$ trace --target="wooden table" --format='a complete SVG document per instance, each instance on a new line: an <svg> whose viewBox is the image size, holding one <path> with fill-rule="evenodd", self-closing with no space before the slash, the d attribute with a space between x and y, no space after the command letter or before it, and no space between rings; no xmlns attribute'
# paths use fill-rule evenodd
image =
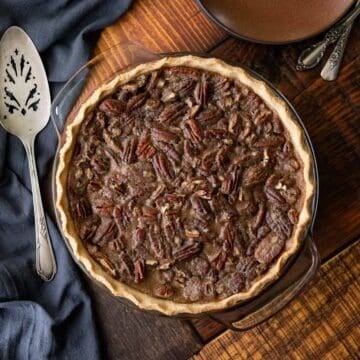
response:
<svg viewBox="0 0 360 360"><path fill-rule="evenodd" d="M311 137L317 156L320 179L320 199L314 237L323 261L331 259L342 250L353 244L352 248L331 262L340 266L359 265L360 254L359 243L354 244L360 235L360 26L355 26L346 53L341 73L336 82L331 83L323 81L319 76L319 69L300 73L295 70L295 64L300 51L314 40L293 45L281 46L257 45L231 38L205 17L193 0L137 0L129 11L113 25L105 29L101 35L95 53L100 52L120 42L129 40L136 41L154 51L160 52L173 51L186 51L205 52L235 63L243 64L257 71L281 90L293 104L301 117ZM272 342L270 334L265 332L267 324L245 333L235 333L227 331L213 342L201 349L204 345L224 331L224 327L207 319L190 321L158 317L129 308L113 298L104 290L88 282L88 286L93 300L105 357L112 359L138 359L142 358L161 359L185 359L199 351L198 359L260 357L271 354L278 359L285 353L275 349L281 342ZM359 316L353 316L351 326L344 329L351 335L339 353L351 357L360 342L359 331L352 333L352 327L360 326ZM282 321L306 301L299 299L268 323L279 331L273 323ZM353 289L352 299L358 299L348 310L359 314L359 288L358 284ZM317 338L308 339L309 353L296 353L300 358L321 353L311 350L316 344ZM292 343L288 344L287 351L291 353L303 342L294 332ZM309 312L306 323L309 329L317 324L316 312ZM319 336L324 341L334 335L324 324ZM347 280L351 287L360 278L358 273ZM325 276L333 267L327 263L320 273ZM351 301L342 297L343 293L333 290L339 301ZM325 346L322 355L331 350ZM258 347L259 336L264 345Z"/></svg>

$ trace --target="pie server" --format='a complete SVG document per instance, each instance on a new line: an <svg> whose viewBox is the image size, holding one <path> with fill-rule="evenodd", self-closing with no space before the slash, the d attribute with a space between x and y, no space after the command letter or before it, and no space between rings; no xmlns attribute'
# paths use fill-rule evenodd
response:
<svg viewBox="0 0 360 360"><path fill-rule="evenodd" d="M45 127L49 120L51 103L50 94L47 78L41 59L34 45L29 37L21 28L15 26L8 29L4 34L0 42L0 124L10 133L18 137L24 145L29 163L30 175L33 198L35 223L36 243L36 270L40 277L46 281L52 280L56 272L56 264L49 235L42 203L35 160L34 145L36 135Z"/></svg>

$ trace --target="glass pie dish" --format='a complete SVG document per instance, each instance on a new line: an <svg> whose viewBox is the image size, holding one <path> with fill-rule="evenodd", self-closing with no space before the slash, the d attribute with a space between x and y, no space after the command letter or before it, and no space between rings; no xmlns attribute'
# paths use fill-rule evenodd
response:
<svg viewBox="0 0 360 360"><path fill-rule="evenodd" d="M314 153L308 136L304 127L292 107L287 103L291 111L297 120L303 132L306 147L312 159L312 170L315 186L315 193L313 197L311 209L311 220L306 231L302 242L303 246L301 250L287 262L281 273L281 277L266 288L258 295L246 301L239 302L236 306L220 311L208 313L202 312L195 316L209 316L231 328L239 330L253 326L267 318L280 309L294 297L312 277L318 266L318 255L312 239L311 232L316 212L318 188L318 178ZM166 57L174 57L185 54L176 53L170 54L156 54L134 43L120 44L97 56L77 72L67 83L55 99L52 106L52 118L59 137L59 144L54 163L53 180L53 196L54 204L57 204L57 192L56 173L59 162L59 152L64 144L66 129L74 120L82 105L92 95L94 91L120 74L128 71L138 65L143 64ZM68 236L62 231L64 239L75 260L94 281L94 277L84 267L74 254L69 242ZM63 229L58 209L55 208L59 229ZM269 83L275 96L285 100ZM258 75L247 69L253 77L265 81ZM179 316L190 316L187 312ZM121 297L117 297L123 301L129 302Z"/></svg>

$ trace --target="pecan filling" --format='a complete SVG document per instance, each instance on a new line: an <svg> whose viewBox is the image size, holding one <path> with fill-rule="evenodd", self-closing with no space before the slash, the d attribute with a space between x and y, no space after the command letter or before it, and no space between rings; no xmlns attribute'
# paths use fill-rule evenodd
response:
<svg viewBox="0 0 360 360"><path fill-rule="evenodd" d="M277 257L283 252L297 222L303 201L303 164L293 149L289 134L285 131L277 114L270 110L259 96L241 83L213 73L186 67L170 67L144 74L119 87L93 109L82 123L70 166L68 186L71 213L79 235L91 256L113 277L150 295L180 302L208 302L247 290L256 279L264 275Z"/></svg>

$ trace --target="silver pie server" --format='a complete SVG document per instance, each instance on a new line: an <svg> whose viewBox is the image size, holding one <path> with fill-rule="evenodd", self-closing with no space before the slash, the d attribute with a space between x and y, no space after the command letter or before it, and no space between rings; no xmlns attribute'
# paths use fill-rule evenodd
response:
<svg viewBox="0 0 360 360"><path fill-rule="evenodd" d="M324 80L329 81L333 81L337 78L342 60L344 54L348 39L352 29L353 23L354 22L350 22L345 29L338 40L329 58L325 64L321 72L321 76ZM360 0L357 0L356 6L360 6Z"/></svg>
<svg viewBox="0 0 360 360"><path fill-rule="evenodd" d="M296 69L300 71L311 69L318 65L323 57L328 46L331 44L335 43L344 32L349 24L353 23L360 14L360 7L358 3L354 9L347 14L341 21L326 33L324 39L317 43L304 50L300 55L297 64Z"/></svg>
<svg viewBox="0 0 360 360"><path fill-rule="evenodd" d="M36 266L37 272L42 279L46 281L52 280L56 272L56 263L49 235L42 203L35 160L34 145L36 135L47 125L50 115L50 92L46 74L40 57L34 45L29 37L21 28L14 26L6 31L0 41L0 124L10 133L18 137L24 145L29 162L29 166L34 208L36 244Z"/></svg>

